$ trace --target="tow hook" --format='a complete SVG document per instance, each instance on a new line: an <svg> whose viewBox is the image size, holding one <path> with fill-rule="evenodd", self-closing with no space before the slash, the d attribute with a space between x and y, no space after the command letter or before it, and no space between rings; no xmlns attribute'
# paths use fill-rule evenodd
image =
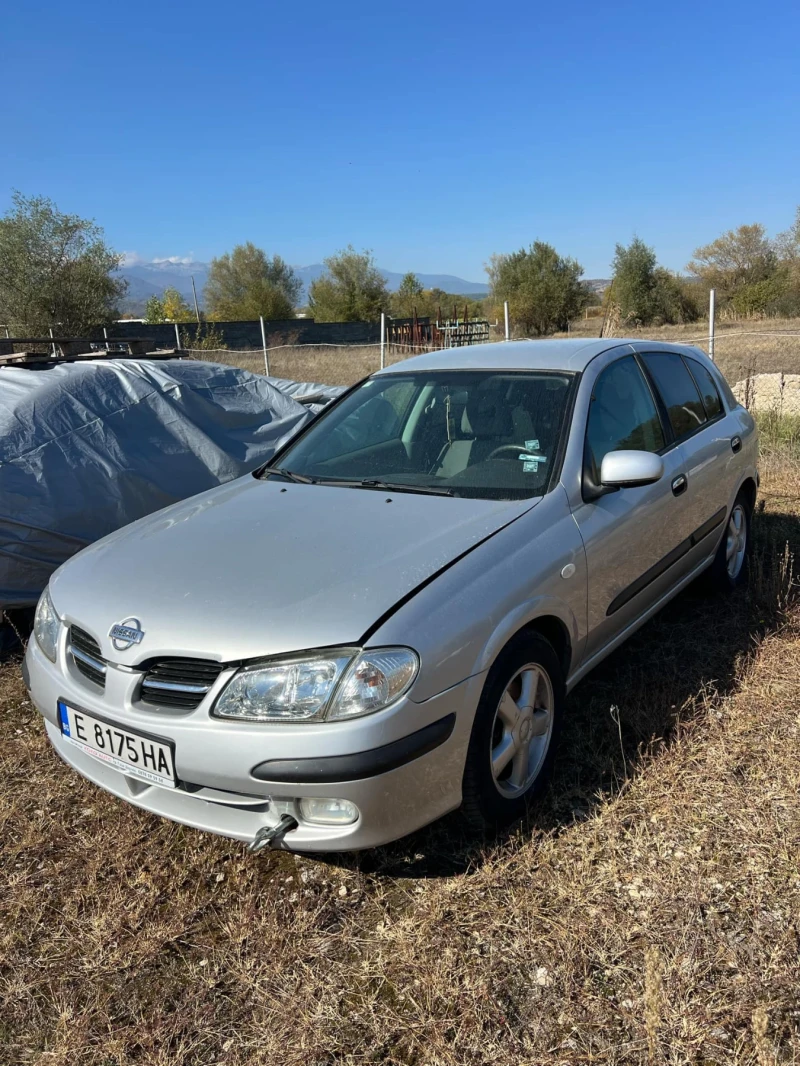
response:
<svg viewBox="0 0 800 1066"><path fill-rule="evenodd" d="M272 846L287 833L297 828L299 823L296 818L289 814L283 814L278 823L270 828L265 826L258 830L253 840L248 846L247 850L251 853L259 853L264 847Z"/></svg>

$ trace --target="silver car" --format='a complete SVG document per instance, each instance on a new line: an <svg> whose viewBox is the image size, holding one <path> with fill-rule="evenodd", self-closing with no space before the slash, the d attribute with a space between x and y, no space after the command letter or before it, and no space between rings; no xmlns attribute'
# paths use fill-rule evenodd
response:
<svg viewBox="0 0 800 1066"><path fill-rule="evenodd" d="M359 384L331 405L265 468L135 522L85 549L57 570L39 604L23 672L57 754L85 777L131 803L185 824L262 846L314 851L348 850L385 844L459 807L474 826L489 827L518 817L547 781L568 690L703 570L720 591L744 581L758 480L756 427L713 363L697 348L614 339L505 343L429 353L389 367Z"/></svg>

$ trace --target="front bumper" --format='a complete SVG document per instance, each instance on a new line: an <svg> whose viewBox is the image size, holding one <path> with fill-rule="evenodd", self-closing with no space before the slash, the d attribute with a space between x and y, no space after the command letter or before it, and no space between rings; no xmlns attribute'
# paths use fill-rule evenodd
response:
<svg viewBox="0 0 800 1066"><path fill-rule="evenodd" d="M479 674L420 704L405 698L383 712L348 722L307 724L225 722L211 717L208 711L219 689L218 684L196 710L176 713L136 703L135 679L129 670L109 668L104 692L84 680L68 660L62 639L56 665L50 662L31 638L23 670L35 706L44 717L50 742L63 760L88 779L130 803L183 824L250 843L261 828L275 826L284 812L298 814L297 799L313 796L349 800L360 810L358 820L348 825L321 825L303 821L282 839L279 846L296 851L347 851L377 846L406 835L459 806L464 765L472 724L484 677ZM179 788L169 789L149 784L101 762L64 740L59 729L56 706L59 699L132 729L152 733L173 741Z"/></svg>

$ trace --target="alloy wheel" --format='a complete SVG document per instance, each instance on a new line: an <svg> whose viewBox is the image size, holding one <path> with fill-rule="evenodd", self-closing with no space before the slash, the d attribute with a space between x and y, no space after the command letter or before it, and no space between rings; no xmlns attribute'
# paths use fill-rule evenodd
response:
<svg viewBox="0 0 800 1066"><path fill-rule="evenodd" d="M726 567L729 578L734 582L738 578L744 562L747 545L747 520L744 508L741 504L736 504L731 513L726 533Z"/></svg>
<svg viewBox="0 0 800 1066"><path fill-rule="evenodd" d="M554 699L552 682L546 670L538 664L526 664L515 673L506 687L496 709L491 736L490 762L493 780L498 792L506 798L513 799L525 793L537 776L545 760L552 736L554 716Z"/></svg>

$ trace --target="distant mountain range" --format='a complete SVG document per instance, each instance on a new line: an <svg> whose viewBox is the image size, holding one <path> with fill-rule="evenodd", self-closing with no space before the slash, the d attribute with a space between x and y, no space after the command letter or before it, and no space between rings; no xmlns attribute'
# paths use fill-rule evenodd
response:
<svg viewBox="0 0 800 1066"><path fill-rule="evenodd" d="M128 282L128 291L121 310L136 314L143 312L145 303L152 295L161 295L166 287L176 288L191 305L193 297L191 279L193 275L201 307L203 302L203 290L207 281L209 264L200 262L177 263L167 260L161 262L139 263L123 266L119 272ZM439 288L449 293L482 297L488 293L487 283L472 282L449 274L418 274L419 281L426 289ZM300 302L306 302L310 284L325 272L324 264L314 264L293 269L304 284ZM404 274L380 269L391 292L398 289Z"/></svg>

